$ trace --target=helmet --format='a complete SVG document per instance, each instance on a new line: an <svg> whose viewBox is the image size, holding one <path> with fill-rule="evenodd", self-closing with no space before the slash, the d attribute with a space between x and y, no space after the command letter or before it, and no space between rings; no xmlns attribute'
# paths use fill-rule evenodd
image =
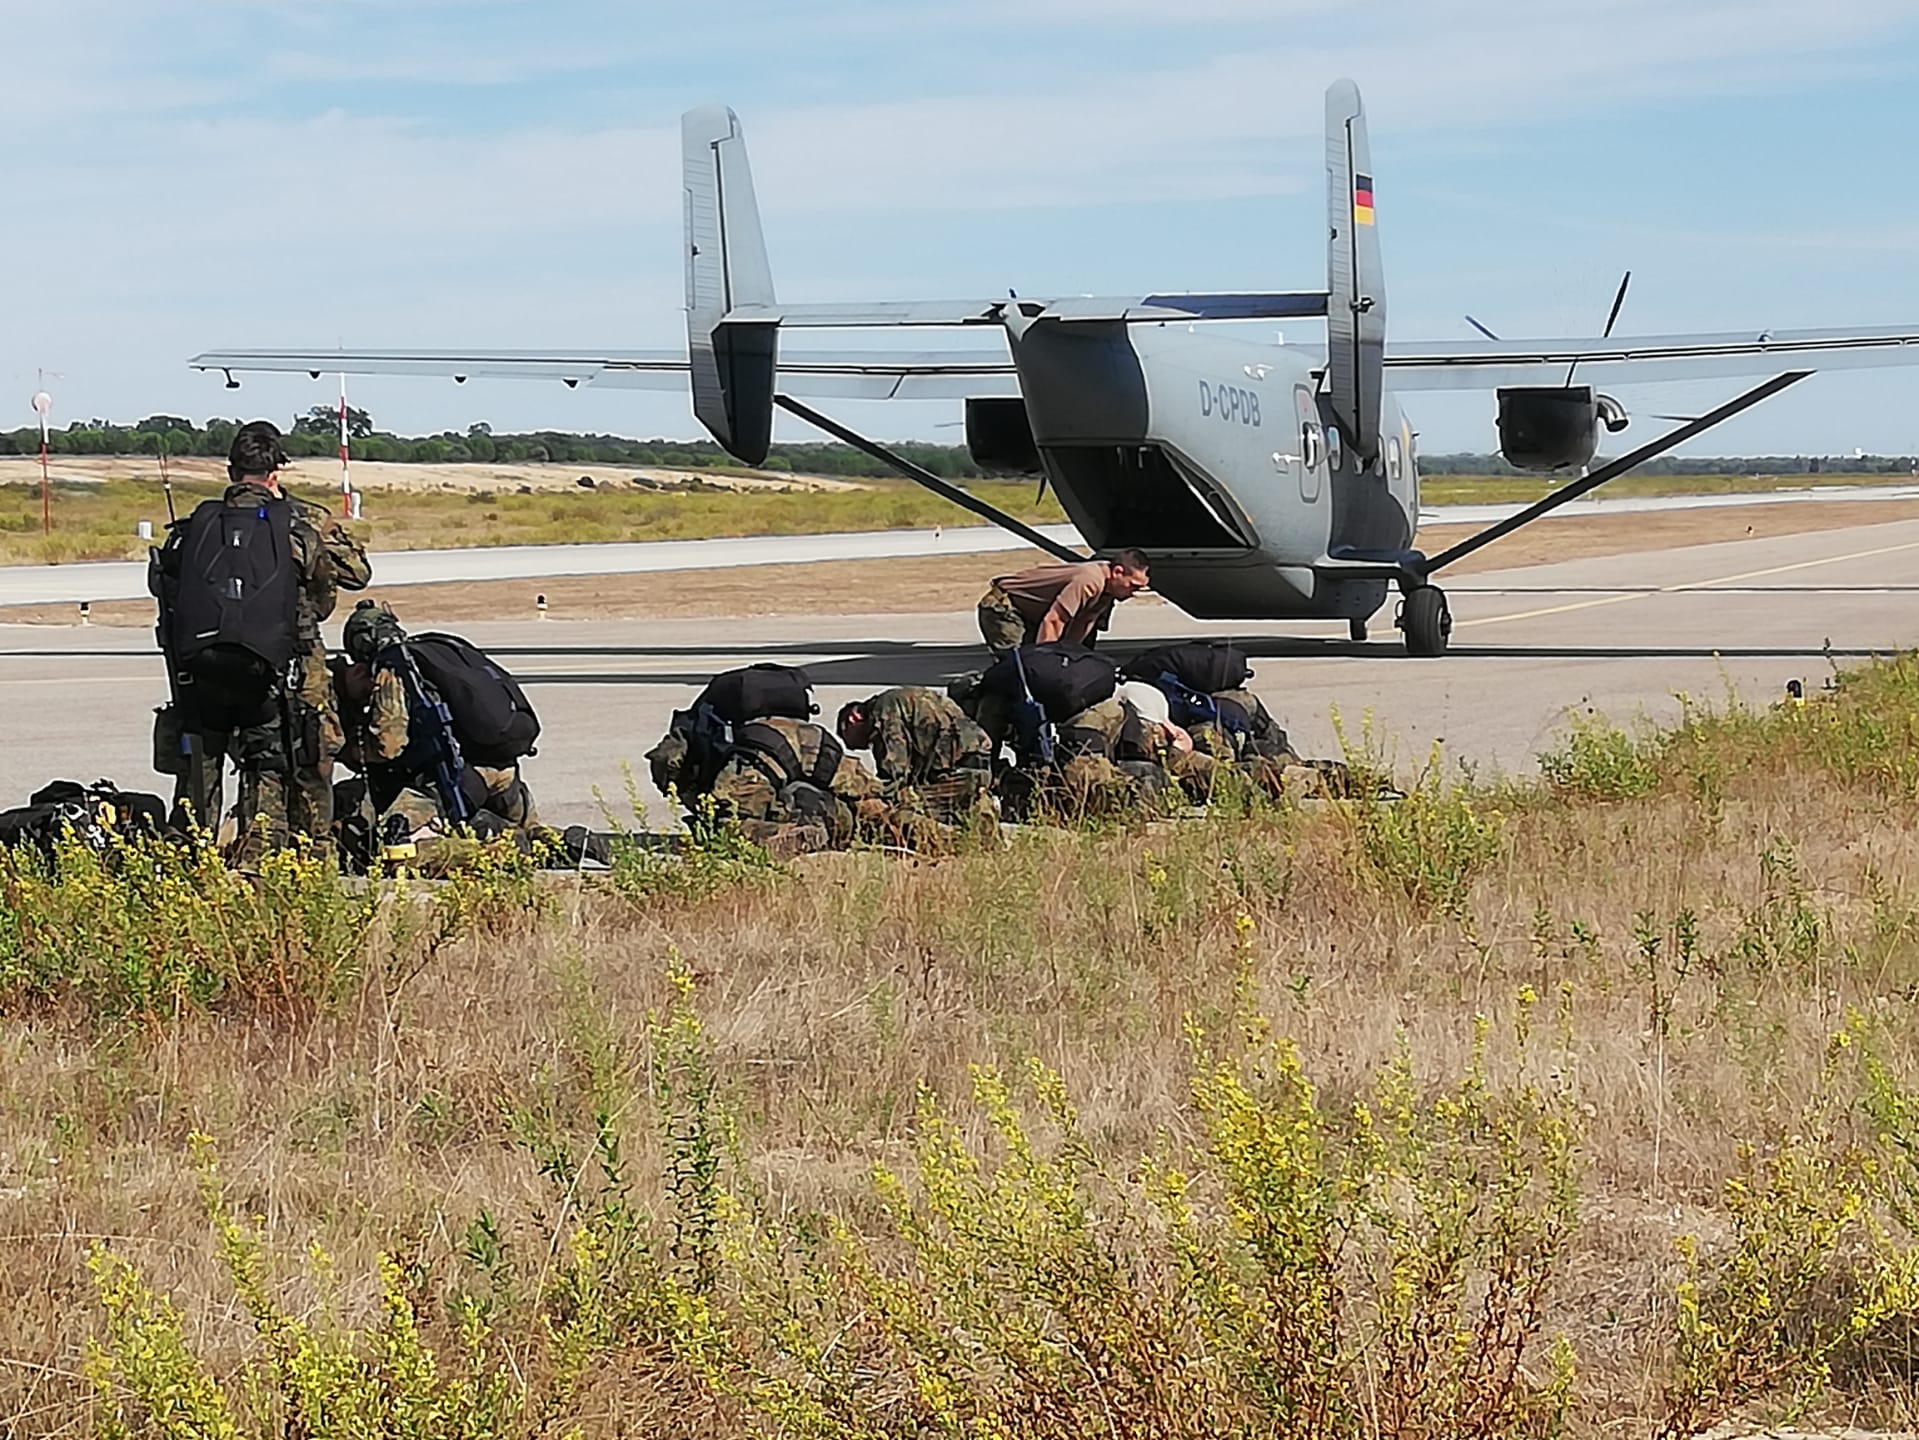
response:
<svg viewBox="0 0 1919 1440"><path fill-rule="evenodd" d="M344 624L343 645L349 655L360 662L370 662L378 655L407 637L392 609L383 603L362 599Z"/></svg>

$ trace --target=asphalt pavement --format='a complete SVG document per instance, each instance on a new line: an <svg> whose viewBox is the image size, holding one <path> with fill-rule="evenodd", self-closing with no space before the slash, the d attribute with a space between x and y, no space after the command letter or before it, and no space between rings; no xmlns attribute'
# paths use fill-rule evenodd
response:
<svg viewBox="0 0 1919 1440"><path fill-rule="evenodd" d="M1574 709L1594 709L1621 720L1674 717L1679 691L1710 700L1732 688L1757 701L1772 698L1795 676L1815 688L1837 663L1919 641L1919 520L1476 574L1451 590L1456 621L1451 654L1434 660L1407 659L1385 611L1368 643L1351 643L1342 624L1195 622L1164 605L1120 606L1107 647L1115 652L1144 648L1167 636L1229 635L1257 658L1253 687L1290 729L1302 754L1335 754L1334 712L1353 735L1367 718L1409 768L1423 760L1432 741L1482 768L1529 771ZM764 658L806 666L828 719L842 702L897 683L940 684L984 661L971 614L784 617L743 621L518 621L466 625L465 632L523 678L544 722L540 753L524 767L544 814L556 823L595 823L605 806L626 817L628 772L660 822L666 817L646 780L643 757L676 709L716 670ZM150 768L151 711L167 698L162 669L147 630L0 625L0 801L17 804L46 779L111 777L127 788L163 787Z"/></svg>

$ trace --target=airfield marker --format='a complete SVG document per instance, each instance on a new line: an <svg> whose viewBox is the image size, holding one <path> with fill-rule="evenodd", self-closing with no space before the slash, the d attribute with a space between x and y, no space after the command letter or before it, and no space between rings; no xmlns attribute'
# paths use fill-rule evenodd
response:
<svg viewBox="0 0 1919 1440"><path fill-rule="evenodd" d="M349 442L347 408L346 379L345 372L339 374L340 391L339 406L339 451L341 475L342 507L343 518L358 518L353 515L353 499L349 466Z"/></svg>
<svg viewBox="0 0 1919 1440"><path fill-rule="evenodd" d="M49 440L49 416L52 401L50 395L43 389L36 392L31 401L31 406L38 416L41 437L39 455L42 478L43 534L50 535L50 488L48 464Z"/></svg>

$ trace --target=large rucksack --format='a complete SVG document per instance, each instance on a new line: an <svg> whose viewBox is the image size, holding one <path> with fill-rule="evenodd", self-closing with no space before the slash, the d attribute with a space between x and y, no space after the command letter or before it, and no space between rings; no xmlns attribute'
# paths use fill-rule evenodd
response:
<svg viewBox="0 0 1919 1440"><path fill-rule="evenodd" d="M541 725L518 680L470 643L454 635L431 632L409 637L403 644L422 677L446 704L465 763L505 768L534 753Z"/></svg>
<svg viewBox="0 0 1919 1440"><path fill-rule="evenodd" d="M149 586L160 603L158 639L200 729L225 730L270 722L290 663L298 648L297 605L301 578L292 543L292 505L284 497L229 505L223 498L204 501L177 527L166 548L151 552Z"/></svg>
<svg viewBox="0 0 1919 1440"><path fill-rule="evenodd" d="M740 725L752 720L774 717L808 720L819 710L812 700L810 679L802 669L764 662L727 671L713 677L690 708L695 711L704 706L729 725Z"/></svg>
<svg viewBox="0 0 1919 1440"><path fill-rule="evenodd" d="M1222 691L1243 688L1252 672L1245 653L1228 643L1197 640L1164 645L1136 656L1123 667L1127 678L1159 685L1163 676L1170 676L1184 687L1210 695Z"/></svg>
<svg viewBox="0 0 1919 1440"><path fill-rule="evenodd" d="M1082 646L1063 642L1024 645L1001 656L983 675L979 686L984 692L1012 699L1030 698L1039 704L1049 721L1058 724L1113 696L1119 681L1119 671L1111 661Z"/></svg>

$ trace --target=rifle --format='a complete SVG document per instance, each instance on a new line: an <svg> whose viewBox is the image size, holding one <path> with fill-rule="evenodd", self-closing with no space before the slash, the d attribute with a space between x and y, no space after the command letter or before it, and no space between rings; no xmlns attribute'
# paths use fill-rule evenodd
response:
<svg viewBox="0 0 1919 1440"><path fill-rule="evenodd" d="M1036 701L1031 692L1019 647L1015 646L1012 651L1023 697L1014 717L1014 723L1022 753L1036 755L1042 765L1051 766L1055 760L1054 736L1051 724L1042 706Z"/></svg>
<svg viewBox="0 0 1919 1440"><path fill-rule="evenodd" d="M410 719L417 714L427 720L433 751L433 775L443 812L454 824L464 824L472 819L474 810L460 783L466 767L450 710L439 696L427 686L407 645L402 642L390 647L385 656L397 656L396 668L407 696Z"/></svg>

